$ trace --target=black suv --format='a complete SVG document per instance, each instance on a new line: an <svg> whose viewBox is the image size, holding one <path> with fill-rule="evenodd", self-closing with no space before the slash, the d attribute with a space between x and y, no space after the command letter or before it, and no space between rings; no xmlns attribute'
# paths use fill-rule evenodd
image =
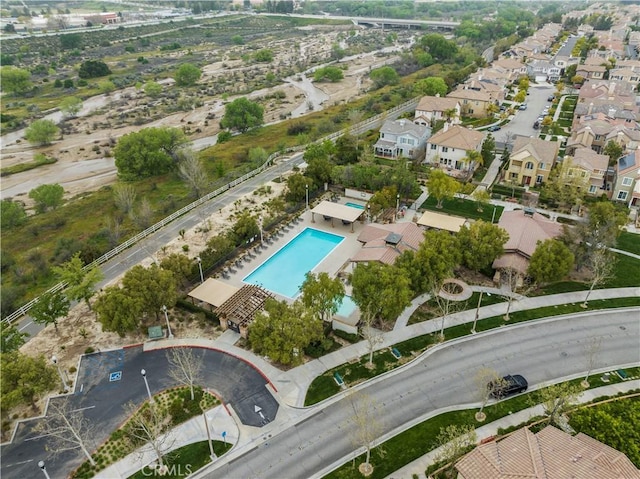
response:
<svg viewBox="0 0 640 479"><path fill-rule="evenodd" d="M501 382L497 384L493 382L488 383L487 387L490 392L490 396L497 399L503 398L526 391L528 387L528 382L522 375L508 375L503 377ZM504 384L500 383L504 382Z"/></svg>

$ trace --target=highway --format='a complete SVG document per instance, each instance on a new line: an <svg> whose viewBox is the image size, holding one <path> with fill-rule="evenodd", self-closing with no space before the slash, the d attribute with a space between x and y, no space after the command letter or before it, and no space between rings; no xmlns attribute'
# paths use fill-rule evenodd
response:
<svg viewBox="0 0 640 479"><path fill-rule="evenodd" d="M640 325L637 309L625 311L591 313L521 324L484 333L443 344L410 365L363 384L360 388L376 405L375 418L379 420L384 434L396 434L446 407L477 402L474 374L481 367L493 368L502 374L515 373L524 375L532 386L583 373L586 369L585 348L592 337L603 337L601 352L598 356L598 367L640 363ZM352 397L346 393L310 409L308 414L299 422L287 424L265 441L261 438L193 476L199 479L293 478L318 478L329 472L333 467L351 459L355 448L351 433Z"/></svg>

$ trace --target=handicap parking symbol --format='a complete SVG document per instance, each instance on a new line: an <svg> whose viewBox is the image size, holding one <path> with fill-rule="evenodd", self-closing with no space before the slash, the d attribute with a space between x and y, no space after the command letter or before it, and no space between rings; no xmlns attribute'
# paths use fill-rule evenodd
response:
<svg viewBox="0 0 640 479"><path fill-rule="evenodd" d="M121 380L122 376L122 371L117 371L109 374L109 381L112 382Z"/></svg>

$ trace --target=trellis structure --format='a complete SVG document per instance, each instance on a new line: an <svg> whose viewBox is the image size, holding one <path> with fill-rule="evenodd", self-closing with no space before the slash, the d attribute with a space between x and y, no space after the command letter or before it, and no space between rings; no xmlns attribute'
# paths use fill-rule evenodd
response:
<svg viewBox="0 0 640 479"><path fill-rule="evenodd" d="M240 333L242 337L246 338L248 333L248 328L258 312L262 310L267 299L274 297L268 290L256 285L245 285L227 300L215 311L220 320L220 324L223 329L230 329Z"/></svg>

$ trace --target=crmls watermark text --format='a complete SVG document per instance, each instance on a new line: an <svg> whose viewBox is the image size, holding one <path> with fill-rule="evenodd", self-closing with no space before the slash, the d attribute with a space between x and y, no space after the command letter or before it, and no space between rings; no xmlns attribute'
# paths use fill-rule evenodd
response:
<svg viewBox="0 0 640 479"><path fill-rule="evenodd" d="M151 468L150 467L142 469L142 475L145 477L160 477L168 475L173 476L187 476L192 474L193 470L190 464L182 465L184 464L173 464L171 465L164 465L159 467Z"/></svg>

